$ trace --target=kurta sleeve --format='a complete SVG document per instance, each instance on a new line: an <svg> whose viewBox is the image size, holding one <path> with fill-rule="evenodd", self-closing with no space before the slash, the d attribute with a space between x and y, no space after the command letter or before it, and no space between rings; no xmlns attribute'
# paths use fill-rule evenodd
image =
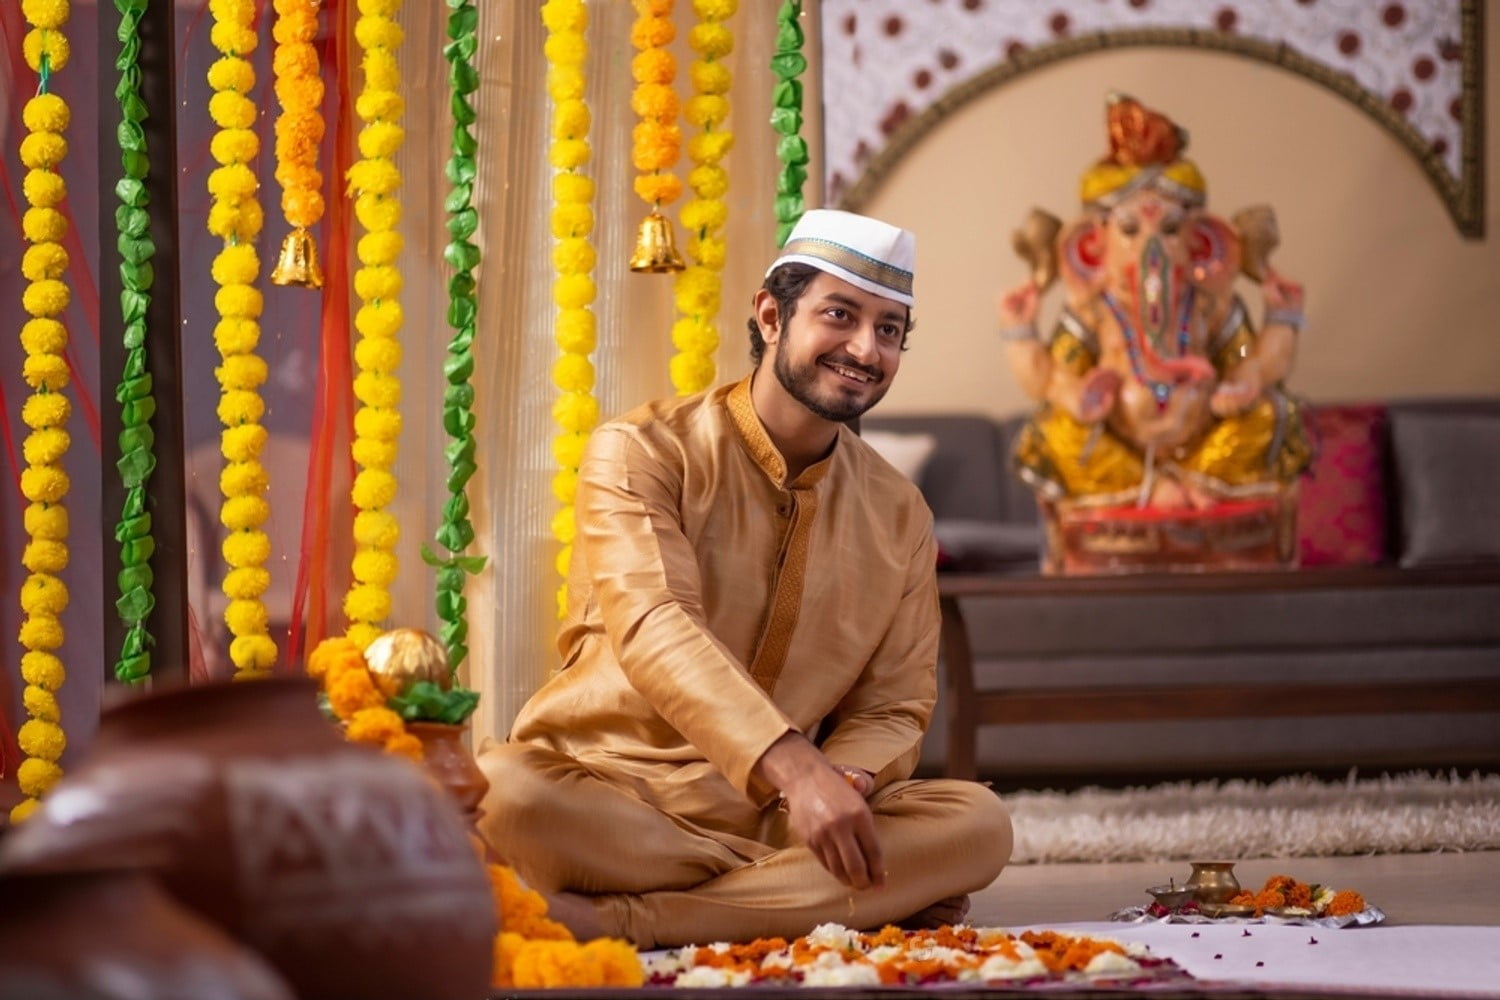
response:
<svg viewBox="0 0 1500 1000"><path fill-rule="evenodd" d="M707 629L696 554L683 530L678 511L682 477L677 456L656 456L626 428L604 427L594 434L581 469L577 500L577 555L585 559L607 635L624 675L664 720L704 755L738 789L757 802L775 791L752 780L751 770L768 747L794 726L730 651Z"/></svg>
<svg viewBox="0 0 1500 1000"><path fill-rule="evenodd" d="M874 775L876 788L910 777L919 759L921 744L936 701L936 664L940 627L940 613L936 577L936 545L929 516L908 564L903 595L884 637L855 684L830 717L831 726L821 748L832 763L862 768Z"/></svg>

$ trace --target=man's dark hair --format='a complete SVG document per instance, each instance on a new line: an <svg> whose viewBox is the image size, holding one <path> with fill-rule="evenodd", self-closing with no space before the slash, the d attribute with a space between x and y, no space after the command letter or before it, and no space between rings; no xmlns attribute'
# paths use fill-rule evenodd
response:
<svg viewBox="0 0 1500 1000"><path fill-rule="evenodd" d="M771 294L777 305L779 323L784 327L795 313L797 303L809 285L823 271L806 263L793 261L777 267L768 274L762 287ZM758 325L757 319L753 314L747 322L750 338L750 358L753 366L758 366L762 360L766 346ZM902 351L907 349L906 336L914 326L909 308L901 346Z"/></svg>

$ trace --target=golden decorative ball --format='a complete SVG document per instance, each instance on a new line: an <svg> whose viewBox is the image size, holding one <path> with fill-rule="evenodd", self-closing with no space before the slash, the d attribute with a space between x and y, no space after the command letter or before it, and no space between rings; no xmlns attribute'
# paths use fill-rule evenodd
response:
<svg viewBox="0 0 1500 1000"><path fill-rule="evenodd" d="M414 684L421 681L429 681L446 691L452 686L452 676L449 668L447 651L439 640L422 630L410 628L398 628L384 633L370 643L363 654L371 673L394 683L397 693L404 693Z"/></svg>

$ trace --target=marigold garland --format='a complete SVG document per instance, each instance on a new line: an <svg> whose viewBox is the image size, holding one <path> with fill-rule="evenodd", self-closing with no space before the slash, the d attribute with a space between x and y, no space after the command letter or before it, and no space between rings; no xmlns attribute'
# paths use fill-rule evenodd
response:
<svg viewBox="0 0 1500 1000"><path fill-rule="evenodd" d="M448 284L449 304L447 319L455 334L449 341L444 371L449 384L444 393L443 425L451 441L444 452L449 466L446 485L450 493L435 540L449 554L440 557L424 544L422 558L437 570L435 608L443 623L439 637L448 651L449 669L456 673L468 653L465 584L468 574L480 572L486 559L462 554L475 538L465 486L476 470L472 376L474 364L471 352L477 325L476 283L473 274L482 257L478 245L471 240L478 227L478 214L473 205L473 184L478 172L474 158L478 145L471 129L477 116L468 96L478 89L479 79L472 60L477 48L478 11L472 0L449 0L448 43L443 52L450 63L450 107L455 120L446 172L451 186L445 205L451 239L443 255L455 272Z"/></svg>
<svg viewBox="0 0 1500 1000"><path fill-rule="evenodd" d="M777 13L778 29L770 67L777 80L773 88L771 126L778 135L777 155L782 164L777 183L774 212L777 221L776 244L782 246L805 210L803 186L807 178L808 148L800 133L803 122L803 88L798 78L807 68L807 61L801 50L804 42L804 34L799 22L802 14L802 0L784 0Z"/></svg>
<svg viewBox="0 0 1500 1000"><path fill-rule="evenodd" d="M38 76L37 93L23 106L22 121L26 131L19 152L28 173L22 187L29 206L23 217L23 234L30 245L22 258L22 276L28 281L21 302L29 317L19 335L26 355L22 375L32 391L22 406L22 419L31 430L22 447L26 465L20 476L21 492L29 502L23 524L29 539L20 559L28 574L19 592L23 618L18 637L22 647L23 705L29 717L16 734L25 757L16 773L24 799L10 811L11 823L24 821L63 774L58 762L67 744L55 695L67 676L58 652L66 638L60 616L69 603L69 591L60 576L69 561L66 499L70 481L62 464L71 441L65 427L72 406L63 391L70 379L63 355L69 336L61 318L72 296L65 281L69 258L61 243L67 232L67 219L59 209L67 188L58 168L68 149L64 135L72 113L66 101L50 92L51 75L66 63L67 41L62 32L70 17L67 0L22 0L22 13L31 26L23 48L27 63Z"/></svg>
<svg viewBox="0 0 1500 1000"><path fill-rule="evenodd" d="M23 47L27 63L37 75L36 93L20 113L27 133L21 141L21 162L28 170L22 187L28 206L22 228L29 244L21 260L21 274L28 280L20 302L30 317L21 328L21 346L27 355L20 373L32 390L21 408L21 418L31 430L21 449L27 466L21 473L21 491L28 501L24 523L28 540L20 560L28 575L21 586L21 677L27 682L21 697L28 716L16 738L26 756L16 774L24 799L10 810L10 823L21 823L64 774L60 761L68 742L56 696L68 675L57 652L66 638L62 618L70 598L62 574L68 564L68 472L62 467L71 440L65 427L73 406L63 391L68 385L68 329L61 318L73 296L66 282L69 260L61 242L68 232L68 219L59 208L69 191L58 167L69 150L65 133L73 113L65 100L50 91L52 74L68 62L68 0L22 0L21 9L30 27Z"/></svg>
<svg viewBox="0 0 1500 1000"><path fill-rule="evenodd" d="M592 275L596 255L589 238L594 222L593 208L594 182L582 171L591 154L588 136L590 113L584 98L588 11L582 0L547 0L540 9L548 34L545 52L548 62L547 88L552 107L552 144L549 156L554 167L552 223L554 278L553 297L558 309L554 333L560 353L552 377L560 392L552 413L560 430L554 441L554 458L559 468L551 486L560 506L553 519L552 530L561 547L557 557L557 572L566 579L575 531L574 501L584 444L599 418L598 403L592 394L595 371L589 357L596 344L595 316L590 307L596 291ZM566 581L558 589L558 617L565 616L567 608Z"/></svg>
<svg viewBox="0 0 1500 1000"><path fill-rule="evenodd" d="M359 516L382 512L393 502L398 484L392 471L401 424L400 401L401 385L396 372L401 353L398 335L404 320L399 300L403 277L396 263L403 243L396 229L403 205L397 195L403 179L393 159L403 145L401 78L395 52L404 36L394 18L401 0L361 0L354 34L363 50L364 83L354 107L364 123L357 139L362 158L348 170L348 190L355 199L355 215L366 232L355 248L361 265L353 283L362 304L354 320L360 337L354 353L358 371L353 390L361 405L355 415L354 461L360 467L351 491ZM349 622L348 635L361 649L380 634L391 609L390 583L395 577L397 529L393 518L389 530L373 538L357 532L352 584L344 597L343 610ZM367 571L373 564L389 568L376 575ZM376 563L363 557L372 554L388 557Z"/></svg>
<svg viewBox="0 0 1500 1000"><path fill-rule="evenodd" d="M363 646L348 636L335 636L321 641L307 657L305 668L308 675L319 681L332 712L346 726L345 735L348 740L372 745L420 764L423 760L423 748L419 739L407 731L402 716L389 707L388 701L397 695L393 682L370 671L363 655Z"/></svg>
<svg viewBox="0 0 1500 1000"><path fill-rule="evenodd" d="M116 610L125 628L121 649L114 668L115 678L124 684L141 684L149 673L154 642L146 623L155 605L154 576L150 560L155 546L146 492L155 464L152 419L156 406L146 352L146 318L155 274L150 261L157 251L150 233L149 196L144 183L149 167L144 128L147 108L140 95L139 26L148 0L118 0L121 17L116 65L121 75L114 93L120 105L121 121L115 135L120 149L123 176L114 188L121 204L116 212L117 247L120 257L121 292L120 298L125 359L115 396L121 407L118 469L126 492L114 539L121 545Z"/></svg>
<svg viewBox="0 0 1500 1000"><path fill-rule="evenodd" d="M282 188L281 205L284 217L293 230L286 239L289 246L302 241L311 246L309 230L318 223L324 214L323 176L317 167L318 152L326 127L320 111L324 96L318 53L314 45L322 0L275 0L276 19L272 34L277 44L273 57L276 94L282 110L275 123L277 165L274 174ZM321 278L309 253L307 274L272 274L277 284L301 284L311 287L321 287Z"/></svg>
<svg viewBox="0 0 1500 1000"><path fill-rule="evenodd" d="M524 885L509 866L491 864L486 866L497 908L501 930L494 940L492 984L493 988L638 987L644 984L644 972L636 949L625 941L602 938L580 945L567 928L547 917L547 904L540 894Z"/></svg>
<svg viewBox="0 0 1500 1000"><path fill-rule="evenodd" d="M672 20L674 0L631 0L637 16L631 31L631 43L638 51L632 62L632 74L637 84L631 97L631 107L640 120L633 130L633 164L641 174L634 182L635 192L655 211L677 199L682 191L682 182L671 170L680 156L681 131L678 125L679 101L673 86L677 64L668 47L677 35ZM582 41L581 34L576 43L570 36L548 38L548 56L581 61L582 51L574 51Z"/></svg>
<svg viewBox="0 0 1500 1000"><path fill-rule="evenodd" d="M695 197L682 208L680 219L689 233L687 251L694 264L677 276L674 292L678 318L671 333L678 352L670 361L670 378L679 396L702 392L712 384L716 375L715 356L719 341L717 315L720 306L725 249L723 231L727 218L728 173L720 163L732 147L733 133L722 127L729 116L730 71L721 62L732 50L734 36L723 22L735 13L738 0L693 0L693 8L700 21L689 33L689 44L700 56L689 69L695 95L686 105L686 119L702 131L688 142L688 155L695 165L687 178Z"/></svg>
<svg viewBox="0 0 1500 1000"><path fill-rule="evenodd" d="M267 435L260 421L265 407L257 392L265 371L256 353L263 297L255 286L261 266L254 245L264 219L257 195L258 183L250 164L259 151L259 140L253 130L258 111L249 95L254 85L254 70L246 56L257 47L254 0L209 0L214 22L209 36L221 55L206 74L213 91L208 110L218 130L209 148L219 165L209 176L208 189L213 198L207 228L225 243L211 265L211 275L218 287L214 304L220 317L213 336L222 360L215 372L221 387L218 415L222 426L221 522L227 530L221 551L228 568L220 589L229 599L224 618L233 637L229 652L237 680L268 677L277 657L277 648L269 633L269 614L261 598L269 584L269 573L262 569L270 554L270 539L262 529L269 512L263 498L268 478L259 461Z"/></svg>

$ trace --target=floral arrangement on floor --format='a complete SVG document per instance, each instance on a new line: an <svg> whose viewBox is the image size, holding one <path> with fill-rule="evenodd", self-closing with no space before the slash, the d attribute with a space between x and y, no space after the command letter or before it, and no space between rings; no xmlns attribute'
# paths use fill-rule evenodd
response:
<svg viewBox="0 0 1500 1000"><path fill-rule="evenodd" d="M320 681L328 712L343 724L348 741L370 744L421 764L424 756L421 740L406 730L406 722L432 722L459 726L469 718L478 702L478 693L459 684L448 666L448 652L434 637L415 629L396 629L382 635L363 649L350 637L333 637L323 640L307 658L306 674Z"/></svg>
<svg viewBox="0 0 1500 1000"><path fill-rule="evenodd" d="M902 986L1003 981L1028 983L1125 981L1136 982L1190 978L1169 959L1153 957L1145 946L1046 931L1029 931L1018 935L999 929L958 925L910 932L890 925L875 933L862 933L831 923L818 926L810 934L789 942L782 938L758 939L747 944L718 943L672 950L646 963L649 984L712 988L768 984L805 986Z"/></svg>
<svg viewBox="0 0 1500 1000"><path fill-rule="evenodd" d="M1230 904L1254 906L1256 917L1269 913L1284 916L1336 917L1347 916L1364 911L1367 907L1366 901L1359 892L1352 890L1335 890L1330 887L1302 882L1286 875L1272 875L1258 892L1242 892L1231 899Z"/></svg>

